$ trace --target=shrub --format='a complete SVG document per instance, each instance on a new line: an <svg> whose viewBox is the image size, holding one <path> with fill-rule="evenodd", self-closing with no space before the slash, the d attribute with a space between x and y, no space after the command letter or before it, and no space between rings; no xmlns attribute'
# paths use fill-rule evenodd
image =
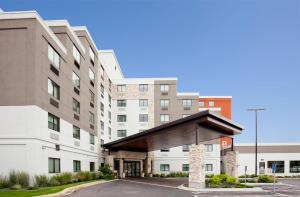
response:
<svg viewBox="0 0 300 197"><path fill-rule="evenodd" d="M220 185L222 180L218 174L217 176L213 176L210 180L210 182L213 187L218 186Z"/></svg>
<svg viewBox="0 0 300 197"><path fill-rule="evenodd" d="M237 179L235 177L229 176L226 178L226 183L230 185L235 185L237 181Z"/></svg>
<svg viewBox="0 0 300 197"><path fill-rule="evenodd" d="M77 173L73 176L75 180L79 182L92 180L92 174L90 172L86 171L85 172L83 171L84 172L79 172Z"/></svg>
<svg viewBox="0 0 300 197"><path fill-rule="evenodd" d="M25 172L17 172L13 170L9 174L9 185L11 186L16 185L18 184L22 186L20 187L24 187L24 188L29 186L29 174Z"/></svg>
<svg viewBox="0 0 300 197"><path fill-rule="evenodd" d="M23 187L19 184L16 184L14 185L9 188L13 190L18 190L22 188Z"/></svg>
<svg viewBox="0 0 300 197"><path fill-rule="evenodd" d="M49 186L49 178L45 175L36 175L35 178L35 184L33 184L37 187L44 187Z"/></svg>
<svg viewBox="0 0 300 197"><path fill-rule="evenodd" d="M72 173L66 172L63 173L55 175L56 179L60 184L61 185L69 184L72 183Z"/></svg>
<svg viewBox="0 0 300 197"><path fill-rule="evenodd" d="M0 189L4 188L8 188L10 186L8 178L5 176L1 177L0 178Z"/></svg>
<svg viewBox="0 0 300 197"><path fill-rule="evenodd" d="M262 175L258 177L258 183L273 183L274 182L274 178L271 176L266 175Z"/></svg>
<svg viewBox="0 0 300 197"><path fill-rule="evenodd" d="M49 186L59 186L60 184L61 183L57 180L57 176L52 176L49 180Z"/></svg>
<svg viewBox="0 0 300 197"><path fill-rule="evenodd" d="M14 171L10 171L9 176L8 180L9 178L9 181L10 186L17 184L17 178L16 171L12 170Z"/></svg>
<svg viewBox="0 0 300 197"><path fill-rule="evenodd" d="M162 173L160 175L161 178L165 178L166 176L166 174Z"/></svg>
<svg viewBox="0 0 300 197"><path fill-rule="evenodd" d="M102 178L105 179L114 179L115 177L115 176L114 172L113 172L108 164L104 164L106 165L100 167L100 171L102 175L101 179Z"/></svg>

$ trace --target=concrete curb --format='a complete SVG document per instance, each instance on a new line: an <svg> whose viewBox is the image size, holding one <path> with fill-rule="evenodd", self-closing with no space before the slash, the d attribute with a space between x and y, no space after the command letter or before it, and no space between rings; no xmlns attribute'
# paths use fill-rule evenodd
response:
<svg viewBox="0 0 300 197"><path fill-rule="evenodd" d="M247 184L243 183L244 184L250 186L273 186L273 183L245 183ZM282 183L278 182L279 183L275 183L275 185L284 185Z"/></svg>
<svg viewBox="0 0 300 197"><path fill-rule="evenodd" d="M62 191L55 193L45 195L37 196L38 197L56 197L68 195L80 189L86 188L92 186L99 184L115 181L116 180L101 180L99 181L98 181L82 184L67 188Z"/></svg>
<svg viewBox="0 0 300 197"><path fill-rule="evenodd" d="M181 185L177 187L177 188L182 190L198 192L269 192L267 191L266 191L261 188L256 187L254 188L210 188L198 189L185 187L184 185Z"/></svg>

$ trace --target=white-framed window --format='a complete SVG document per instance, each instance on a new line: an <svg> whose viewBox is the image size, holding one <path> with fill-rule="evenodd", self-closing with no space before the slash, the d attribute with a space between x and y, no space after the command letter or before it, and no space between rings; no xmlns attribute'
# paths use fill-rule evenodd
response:
<svg viewBox="0 0 300 197"><path fill-rule="evenodd" d="M148 90L148 84L139 84L139 91L142 92L147 92Z"/></svg>
<svg viewBox="0 0 300 197"><path fill-rule="evenodd" d="M74 125L73 126L73 138L80 140L80 128Z"/></svg>
<svg viewBox="0 0 300 197"><path fill-rule="evenodd" d="M102 114L100 115L104 116L104 105L101 101L100 104L100 110Z"/></svg>
<svg viewBox="0 0 300 197"><path fill-rule="evenodd" d="M140 99L139 102L139 106L142 107L148 107L148 99Z"/></svg>
<svg viewBox="0 0 300 197"><path fill-rule="evenodd" d="M53 48L52 46L48 44L48 58L53 66L55 66L58 70L60 67L60 58L58 54Z"/></svg>
<svg viewBox="0 0 300 197"><path fill-rule="evenodd" d="M95 78L95 75L91 68L89 68L89 77L92 82L94 82Z"/></svg>
<svg viewBox="0 0 300 197"><path fill-rule="evenodd" d="M170 149L168 148L163 148L159 151L162 152L170 152Z"/></svg>
<svg viewBox="0 0 300 197"><path fill-rule="evenodd" d="M117 92L125 92L126 90L126 85L122 84L123 85L117 85Z"/></svg>
<svg viewBox="0 0 300 197"><path fill-rule="evenodd" d="M78 114L80 114L80 104L77 100L73 98L73 111L77 113Z"/></svg>
<svg viewBox="0 0 300 197"><path fill-rule="evenodd" d="M126 100L117 100L117 106L120 107L126 107L127 105L127 104Z"/></svg>
<svg viewBox="0 0 300 197"><path fill-rule="evenodd" d="M117 122L126 122L126 115L117 115Z"/></svg>
<svg viewBox="0 0 300 197"><path fill-rule="evenodd" d="M95 58L95 54L91 47L89 49L89 53L90 57L94 64Z"/></svg>
<svg viewBox="0 0 300 197"><path fill-rule="evenodd" d="M183 99L182 101L183 107L191 107L192 105L192 100L190 99Z"/></svg>
<svg viewBox="0 0 300 197"><path fill-rule="evenodd" d="M205 170L209 172L213 171L213 164L206 164L205 166Z"/></svg>
<svg viewBox="0 0 300 197"><path fill-rule="evenodd" d="M60 98L60 87L54 82L50 79L48 77L48 93L52 96L59 100Z"/></svg>
<svg viewBox="0 0 300 197"><path fill-rule="evenodd" d="M49 173L60 173L60 159L58 158L48 158L48 167Z"/></svg>
<svg viewBox="0 0 300 197"><path fill-rule="evenodd" d="M182 147L182 151L185 152L189 152L190 148L189 150L190 146L188 145L183 145Z"/></svg>
<svg viewBox="0 0 300 197"><path fill-rule="evenodd" d="M100 126L102 133L104 130L104 126L105 128L104 123L103 121L102 121L100 121Z"/></svg>
<svg viewBox="0 0 300 197"><path fill-rule="evenodd" d="M104 69L102 65L101 64L100 71L101 77L104 77Z"/></svg>
<svg viewBox="0 0 300 197"><path fill-rule="evenodd" d="M205 144L205 148L206 152L213 152L213 144Z"/></svg>
<svg viewBox="0 0 300 197"><path fill-rule="evenodd" d="M127 135L127 131L125 130L117 130L117 137L126 137Z"/></svg>
<svg viewBox="0 0 300 197"><path fill-rule="evenodd" d="M102 99L104 96L104 87L102 83L100 86L100 88Z"/></svg>
<svg viewBox="0 0 300 197"><path fill-rule="evenodd" d="M169 122L170 120L169 114L160 114L160 121L163 122Z"/></svg>
<svg viewBox="0 0 300 197"><path fill-rule="evenodd" d="M95 135L90 133L90 144L94 145L95 143Z"/></svg>
<svg viewBox="0 0 300 197"><path fill-rule="evenodd" d="M189 170L189 164L182 164L182 171L184 172L188 172Z"/></svg>
<svg viewBox="0 0 300 197"><path fill-rule="evenodd" d="M139 122L148 122L148 114L139 114Z"/></svg>
<svg viewBox="0 0 300 197"><path fill-rule="evenodd" d="M89 112L89 123L93 125L94 125L95 121L94 114L91 112Z"/></svg>
<svg viewBox="0 0 300 197"><path fill-rule="evenodd" d="M78 75L73 71L72 76L73 85L77 88L80 89L80 79Z"/></svg>
<svg viewBox="0 0 300 197"><path fill-rule="evenodd" d="M204 107L205 106L205 102L203 101L199 101L198 104L199 107Z"/></svg>
<svg viewBox="0 0 300 197"><path fill-rule="evenodd" d="M160 171L165 172L166 171L170 171L170 165L168 164L160 164Z"/></svg>
<svg viewBox="0 0 300 197"><path fill-rule="evenodd" d="M77 63L80 64L81 62L81 56L79 51L75 45L73 45L73 56Z"/></svg>
<svg viewBox="0 0 300 197"><path fill-rule="evenodd" d="M90 95L90 102L93 103L95 102L95 94L90 90L89 89Z"/></svg>
<svg viewBox="0 0 300 197"><path fill-rule="evenodd" d="M161 108L168 108L169 106L170 100L168 99L162 99L161 98L160 103Z"/></svg>
<svg viewBox="0 0 300 197"><path fill-rule="evenodd" d="M160 87L160 91L163 92L168 92L169 90L169 85L165 84L161 84Z"/></svg>
<svg viewBox="0 0 300 197"><path fill-rule="evenodd" d="M81 170L81 161L79 160L73 160L73 172L80 172Z"/></svg>
<svg viewBox="0 0 300 197"><path fill-rule="evenodd" d="M213 101L209 101L208 106L210 107L214 107L215 106L215 102Z"/></svg>

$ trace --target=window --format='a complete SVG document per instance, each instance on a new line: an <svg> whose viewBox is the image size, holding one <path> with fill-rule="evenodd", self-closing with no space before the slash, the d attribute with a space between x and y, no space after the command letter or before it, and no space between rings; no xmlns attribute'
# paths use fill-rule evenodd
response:
<svg viewBox="0 0 300 197"><path fill-rule="evenodd" d="M111 89L112 83L110 79L108 80L109 82L109 89L111 92Z"/></svg>
<svg viewBox="0 0 300 197"><path fill-rule="evenodd" d="M50 79L48 77L48 93L52 96L59 100L60 98L60 87L54 82Z"/></svg>
<svg viewBox="0 0 300 197"><path fill-rule="evenodd" d="M60 58L58 54L53 48L52 46L48 45L48 58L53 66L55 66L58 70L60 66Z"/></svg>
<svg viewBox="0 0 300 197"><path fill-rule="evenodd" d="M167 99L161 99L160 101L160 105L162 109L167 109L169 106L169 100Z"/></svg>
<svg viewBox="0 0 300 197"><path fill-rule="evenodd" d="M80 89L80 79L78 75L73 71L72 78L73 84L76 88Z"/></svg>
<svg viewBox="0 0 300 197"><path fill-rule="evenodd" d="M89 54L91 59L94 64L95 61L95 54L91 47L89 49Z"/></svg>
<svg viewBox="0 0 300 197"><path fill-rule="evenodd" d="M102 65L101 64L100 72L102 79L104 76L104 69Z"/></svg>
<svg viewBox="0 0 300 197"><path fill-rule="evenodd" d="M95 115L91 112L89 112L89 123L93 125L94 125L94 120L95 122L94 116Z"/></svg>
<svg viewBox="0 0 300 197"><path fill-rule="evenodd" d="M111 119L111 111L108 111L108 117L110 121Z"/></svg>
<svg viewBox="0 0 300 197"><path fill-rule="evenodd" d="M139 122L148 122L148 114L139 114Z"/></svg>
<svg viewBox="0 0 300 197"><path fill-rule="evenodd" d="M75 46L74 44L73 47L73 56L77 63L80 64L81 60L80 62L81 59L81 56L79 51Z"/></svg>
<svg viewBox="0 0 300 197"><path fill-rule="evenodd" d="M187 172L189 171L189 164L182 164L182 171Z"/></svg>
<svg viewBox="0 0 300 197"><path fill-rule="evenodd" d="M170 150L168 148L164 148L159 151L161 152L169 152Z"/></svg>
<svg viewBox="0 0 300 197"><path fill-rule="evenodd" d="M100 121L101 129L101 131L104 131L104 122L102 121Z"/></svg>
<svg viewBox="0 0 300 197"><path fill-rule="evenodd" d="M268 164L268 168L272 169L272 164L275 163L276 163L277 166L275 174L276 173L284 173L284 161L268 161L267 164Z"/></svg>
<svg viewBox="0 0 300 197"><path fill-rule="evenodd" d="M190 114L183 114L182 117L183 118L190 116Z"/></svg>
<svg viewBox="0 0 300 197"><path fill-rule="evenodd" d="M78 139L80 139L80 128L78 127L73 125L73 138Z"/></svg>
<svg viewBox="0 0 300 197"><path fill-rule="evenodd" d="M111 135L111 131L112 131L110 126L109 128L108 126L108 133L110 137Z"/></svg>
<svg viewBox="0 0 300 197"><path fill-rule="evenodd" d="M208 105L210 106L208 107L214 107L215 106L215 102L213 101L209 101Z"/></svg>
<svg viewBox="0 0 300 197"><path fill-rule="evenodd" d="M103 148L104 148L104 140L102 138L100 141L100 147Z"/></svg>
<svg viewBox="0 0 300 197"><path fill-rule="evenodd" d="M117 85L117 92L125 92L126 88L126 85Z"/></svg>
<svg viewBox="0 0 300 197"><path fill-rule="evenodd" d="M49 173L60 173L60 159L56 158L48 158L48 165Z"/></svg>
<svg viewBox="0 0 300 197"><path fill-rule="evenodd" d="M199 101L198 104L199 107L204 107L205 105L204 101Z"/></svg>
<svg viewBox="0 0 300 197"><path fill-rule="evenodd" d="M48 128L56 131L60 131L60 123L59 118L49 113L48 114Z"/></svg>
<svg viewBox="0 0 300 197"><path fill-rule="evenodd" d="M182 151L185 152L189 152L189 145L183 145L182 147Z"/></svg>
<svg viewBox="0 0 300 197"><path fill-rule="evenodd" d="M90 172L94 172L95 170L95 162L90 162Z"/></svg>
<svg viewBox="0 0 300 197"><path fill-rule="evenodd" d="M290 161L290 173L300 173L300 160L296 161Z"/></svg>
<svg viewBox="0 0 300 197"><path fill-rule="evenodd" d="M90 90L89 89L90 95L90 102L93 103L95 102L95 94Z"/></svg>
<svg viewBox="0 0 300 197"><path fill-rule="evenodd" d="M160 171L164 171L162 172L166 171L170 171L170 165L168 164L160 164Z"/></svg>
<svg viewBox="0 0 300 197"><path fill-rule="evenodd" d="M108 98L109 102L109 104L111 108L111 103L112 99L110 95L108 96L109 100Z"/></svg>
<svg viewBox="0 0 300 197"><path fill-rule="evenodd" d="M102 98L104 97L104 87L101 83L100 89Z"/></svg>
<svg viewBox="0 0 300 197"><path fill-rule="evenodd" d="M183 100L182 101L183 107L191 107L192 105L192 100L190 99L185 99Z"/></svg>
<svg viewBox="0 0 300 197"><path fill-rule="evenodd" d="M117 115L117 122L126 122L126 115Z"/></svg>
<svg viewBox="0 0 300 197"><path fill-rule="evenodd" d="M73 160L73 171L76 172L80 172L81 170L81 162L78 160Z"/></svg>
<svg viewBox="0 0 300 197"><path fill-rule="evenodd" d="M163 84L161 85L160 86L160 91L164 93L164 92L168 92L169 90L169 85Z"/></svg>
<svg viewBox="0 0 300 197"><path fill-rule="evenodd" d="M148 107L148 100L146 99L140 99L139 102L139 106L142 107Z"/></svg>
<svg viewBox="0 0 300 197"><path fill-rule="evenodd" d="M90 67L89 70L89 77L92 82L94 82L95 78L95 74L94 73L91 69Z"/></svg>
<svg viewBox="0 0 300 197"><path fill-rule="evenodd" d="M208 171L213 171L213 164L206 164L205 166L205 170Z"/></svg>
<svg viewBox="0 0 300 197"><path fill-rule="evenodd" d="M205 148L206 152L213 152L213 144L205 144Z"/></svg>
<svg viewBox="0 0 300 197"><path fill-rule="evenodd" d="M148 90L148 84L139 84L139 91L142 92L147 92Z"/></svg>
<svg viewBox="0 0 300 197"><path fill-rule="evenodd" d="M161 114L160 117L160 121L163 122L169 122L170 119L168 114Z"/></svg>
<svg viewBox="0 0 300 197"><path fill-rule="evenodd" d="M101 101L100 104L101 115L104 116L104 105Z"/></svg>
<svg viewBox="0 0 300 197"><path fill-rule="evenodd" d="M94 135L90 133L90 144L94 145L95 143L95 135Z"/></svg>
<svg viewBox="0 0 300 197"><path fill-rule="evenodd" d="M117 136L120 137L126 137L127 135L127 131L125 130L117 130Z"/></svg>
<svg viewBox="0 0 300 197"><path fill-rule="evenodd" d="M126 100L117 100L117 106L120 107L126 107Z"/></svg>
<svg viewBox="0 0 300 197"><path fill-rule="evenodd" d="M80 114L80 104L77 100L73 98L73 111L79 114Z"/></svg>

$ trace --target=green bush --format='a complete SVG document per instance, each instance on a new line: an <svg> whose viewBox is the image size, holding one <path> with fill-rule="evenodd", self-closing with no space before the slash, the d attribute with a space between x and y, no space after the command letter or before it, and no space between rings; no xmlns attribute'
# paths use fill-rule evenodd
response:
<svg viewBox="0 0 300 197"><path fill-rule="evenodd" d="M49 180L49 186L59 186L60 184L61 183L57 180L57 176L52 176Z"/></svg>
<svg viewBox="0 0 300 197"><path fill-rule="evenodd" d="M73 177L72 173L68 172L66 172L59 174L55 175L56 179L60 184L61 185L69 184L72 183L72 177Z"/></svg>
<svg viewBox="0 0 300 197"><path fill-rule="evenodd" d="M8 178L10 186L18 184L17 183L17 175L16 171L12 170L14 171L10 171L9 174Z"/></svg>
<svg viewBox="0 0 300 197"><path fill-rule="evenodd" d="M76 181L80 182L92 180L92 176L91 172L85 171L81 172L79 172L74 175L73 177Z"/></svg>
<svg viewBox="0 0 300 197"><path fill-rule="evenodd" d="M167 177L165 173L161 173L160 176L162 178L163 178Z"/></svg>
<svg viewBox="0 0 300 197"><path fill-rule="evenodd" d="M101 177L101 178L106 179L114 179L115 177L115 176L114 172L113 172L108 164L104 164L106 165L100 167Z"/></svg>
<svg viewBox="0 0 300 197"><path fill-rule="evenodd" d="M14 171L10 171L8 181L10 186L17 185L17 184L21 185L21 187L25 188L29 186L29 174L25 172L17 172L13 170Z"/></svg>
<svg viewBox="0 0 300 197"><path fill-rule="evenodd" d="M231 187L236 185L237 183L237 179L234 177L230 176L226 174L221 174L219 175L213 175L210 179L209 181L208 179L208 184L212 186L213 187Z"/></svg>
<svg viewBox="0 0 300 197"><path fill-rule="evenodd" d="M35 184L34 182L35 187L44 187L49 186L49 178L45 175L36 175L35 178Z"/></svg>
<svg viewBox="0 0 300 197"><path fill-rule="evenodd" d="M184 172L172 172L168 174L167 173L167 177L188 177L188 173Z"/></svg>
<svg viewBox="0 0 300 197"><path fill-rule="evenodd" d="M229 176L226 178L226 183L230 185L232 185L236 184L237 180L235 177Z"/></svg>
<svg viewBox="0 0 300 197"><path fill-rule="evenodd" d="M14 184L16 185L11 186L10 189L13 190L19 190L23 187L19 184Z"/></svg>
<svg viewBox="0 0 300 197"><path fill-rule="evenodd" d="M218 175L216 175L211 178L209 183L213 186L213 187L218 186L221 184L222 180L220 176Z"/></svg>
<svg viewBox="0 0 300 197"><path fill-rule="evenodd" d="M0 176L0 189L5 188L9 188L10 185L9 182L8 178L5 176Z"/></svg>
<svg viewBox="0 0 300 197"><path fill-rule="evenodd" d="M274 182L274 178L271 176L266 175L262 175L258 177L258 181L256 182L261 183L273 183Z"/></svg>

